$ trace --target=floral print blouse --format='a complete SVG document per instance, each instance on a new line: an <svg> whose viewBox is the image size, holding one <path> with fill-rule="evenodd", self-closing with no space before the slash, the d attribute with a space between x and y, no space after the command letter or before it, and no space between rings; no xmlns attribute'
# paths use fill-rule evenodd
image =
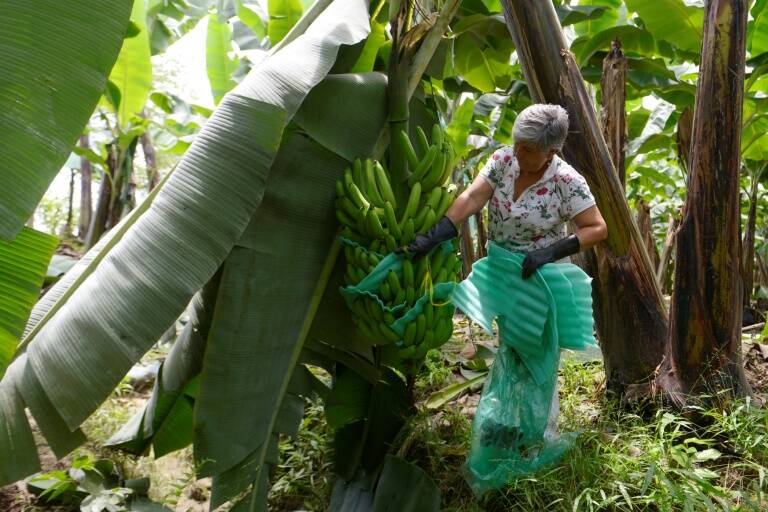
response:
<svg viewBox="0 0 768 512"><path fill-rule="evenodd" d="M494 152L479 174L493 187L494 191L489 204L489 239L511 251L525 252L547 246L566 236L565 223L581 212L595 204L595 200L584 178L562 159L555 155L551 163L539 181L523 191L515 202L514 198L514 184L520 172L512 146L506 146Z"/></svg>

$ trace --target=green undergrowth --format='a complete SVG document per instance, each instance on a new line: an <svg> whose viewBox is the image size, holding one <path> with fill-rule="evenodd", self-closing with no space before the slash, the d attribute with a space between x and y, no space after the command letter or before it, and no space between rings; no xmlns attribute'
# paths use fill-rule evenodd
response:
<svg viewBox="0 0 768 512"><path fill-rule="evenodd" d="M422 403L432 393L455 381L460 362L460 343L445 346L443 354L431 351L415 387L419 410L403 430L391 450L422 467L441 489L443 510L448 511L647 511L768 511L766 472L768 465L767 413L747 402L734 403L728 410L695 410L703 426L695 426L686 416L663 408L647 407L645 411L626 411L605 397L601 362L566 362L560 369L560 431L580 433L572 449L558 465L510 483L508 487L477 499L464 482L461 471L469 445L472 413L479 393L449 402L438 410L428 410ZM305 416L296 439L280 438L280 464L274 469L269 497L271 511L326 510L334 478L331 464L332 434L326 423L321 400L307 400ZM142 399L122 386L84 426L91 441L73 455L87 454L114 459L129 477L148 476L152 479L151 498L172 507L196 485L201 491L200 501L205 501L208 487L194 480L191 447L154 461L151 457L136 458L98 447L139 407Z"/></svg>
<svg viewBox="0 0 768 512"><path fill-rule="evenodd" d="M683 416L661 408L646 414L622 411L616 403L606 400L603 390L604 378L600 363L566 362L560 371L561 431L580 432L575 445L563 460L556 466L513 482L506 488L476 500L462 479L460 468L469 445L470 422L457 404L449 404L437 413L422 412L411 424L413 434L405 455L418 463L437 481L443 491L443 509L453 511L678 511L757 511L768 510L766 471L768 464L768 445L766 439L767 413L746 402L734 403L729 410L696 410L705 426L697 426Z"/></svg>

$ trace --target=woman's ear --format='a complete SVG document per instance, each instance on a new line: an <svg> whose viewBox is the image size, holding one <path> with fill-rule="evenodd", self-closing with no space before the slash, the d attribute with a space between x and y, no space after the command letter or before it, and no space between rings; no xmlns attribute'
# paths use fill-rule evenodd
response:
<svg viewBox="0 0 768 512"><path fill-rule="evenodd" d="M553 148L548 151L548 155L547 158L550 159L556 154L558 150L554 148Z"/></svg>

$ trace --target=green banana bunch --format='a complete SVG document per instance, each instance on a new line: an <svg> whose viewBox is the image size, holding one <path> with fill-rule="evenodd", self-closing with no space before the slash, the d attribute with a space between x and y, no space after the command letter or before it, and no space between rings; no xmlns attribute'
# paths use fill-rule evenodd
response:
<svg viewBox="0 0 768 512"><path fill-rule="evenodd" d="M426 232L443 216L455 199L457 188L453 185L445 185L451 176L456 156L452 146L438 124L432 128L431 144L420 126L415 129L415 145L404 131L395 134L391 143L400 145L408 164L407 195L397 200L386 169L378 161L356 159L336 183L336 216L342 226L342 236L358 244L354 246L344 245L344 256L346 261L345 280L348 285L358 285L379 264L384 255L412 242L416 235ZM426 302L419 314L407 325L401 337L390 327L436 284L456 280L461 269L461 259L455 254L459 244L454 240L453 251L436 250L414 262L406 257L399 272L391 270L379 285L378 294L381 303L368 296L360 296L351 303L352 320L362 339L373 345L395 344L401 359L417 361L422 360L428 350L439 347L449 339L453 330L453 305ZM401 309L392 309L404 304Z"/></svg>

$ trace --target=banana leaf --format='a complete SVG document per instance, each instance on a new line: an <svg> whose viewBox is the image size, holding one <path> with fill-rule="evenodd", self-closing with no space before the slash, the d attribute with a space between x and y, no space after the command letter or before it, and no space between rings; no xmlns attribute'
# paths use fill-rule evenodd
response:
<svg viewBox="0 0 768 512"><path fill-rule="evenodd" d="M25 227L12 243L0 240L0 290L4 290L0 297L0 376L1 378L16 348L44 280L49 262L58 242L56 237Z"/></svg>
<svg viewBox="0 0 768 512"><path fill-rule="evenodd" d="M132 0L38 0L5 0L2 5L0 20L0 106L0 210L0 239L11 240L19 233L53 179L69 156L72 148L96 105L106 85L107 77L117 58L129 24Z"/></svg>
<svg viewBox="0 0 768 512"><path fill-rule="evenodd" d="M75 429L95 410L134 363L174 321L195 292L212 277L242 233L260 203L284 129L311 88L320 82L332 65L339 47L361 41L368 32L367 3L362 0L337 0L327 7L307 30L267 58L224 99L168 181L140 215L131 216L131 222L102 248L103 252L70 286L23 340L28 354L24 366L32 369L55 412L70 430ZM21 401L14 380L6 376L2 382L2 423ZM6 432L0 443L0 468L12 460L10 452L16 434Z"/></svg>
<svg viewBox="0 0 768 512"><path fill-rule="evenodd" d="M329 510L333 512L385 512L389 511L408 512L428 512L440 510L440 490L422 469L396 456L387 454L381 473L374 487L372 478L360 477L350 481L338 480L334 487Z"/></svg>

